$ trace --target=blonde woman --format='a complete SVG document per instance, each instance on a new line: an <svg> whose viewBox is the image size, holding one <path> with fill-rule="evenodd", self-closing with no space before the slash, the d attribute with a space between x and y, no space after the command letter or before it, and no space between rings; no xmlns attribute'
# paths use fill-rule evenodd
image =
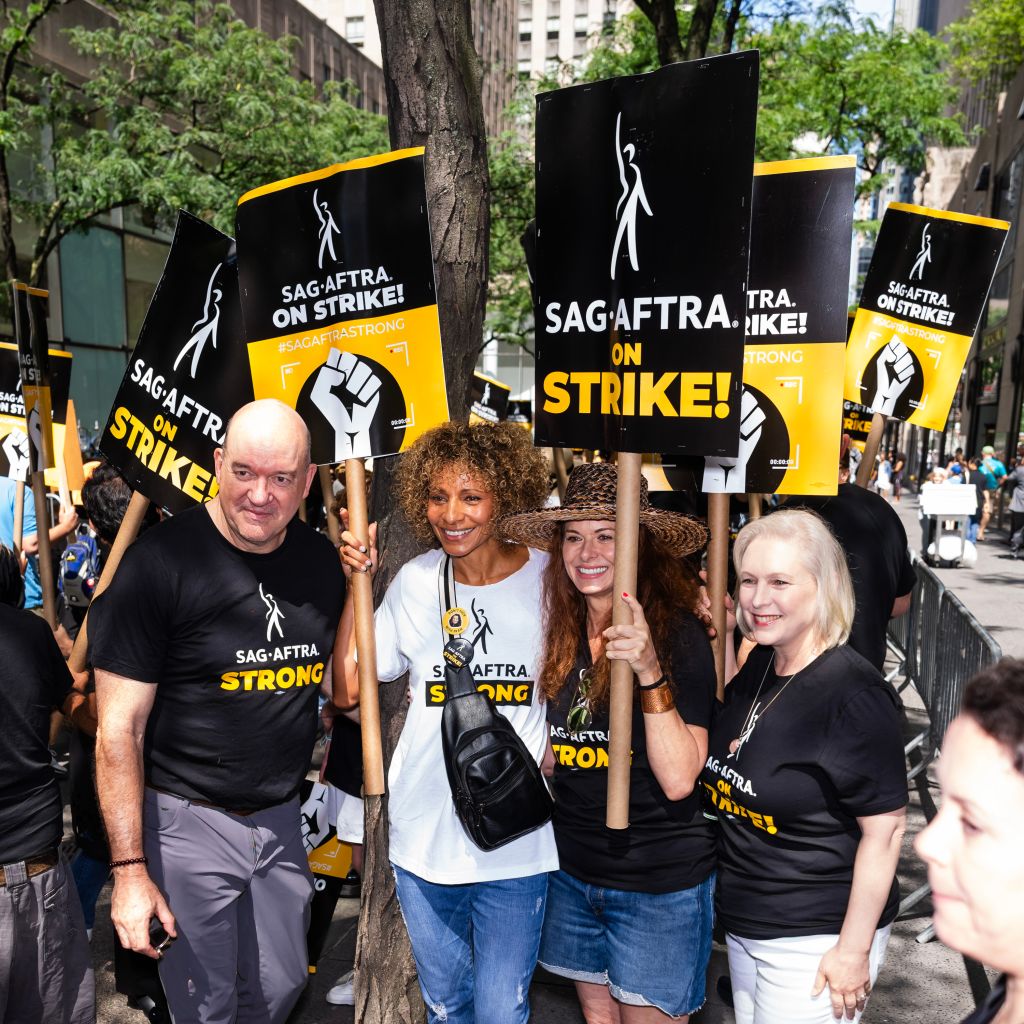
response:
<svg viewBox="0 0 1024 1024"><path fill-rule="evenodd" d="M823 520L808 511L782 510L744 526L735 544L737 626L756 645L744 664L729 682L724 708L712 728L703 782L719 822L718 913L726 931L737 1024L827 1024L835 1018L858 1020L881 965L898 902L895 874L905 822L907 795L898 701L877 670L846 644L856 606L844 554Z"/></svg>

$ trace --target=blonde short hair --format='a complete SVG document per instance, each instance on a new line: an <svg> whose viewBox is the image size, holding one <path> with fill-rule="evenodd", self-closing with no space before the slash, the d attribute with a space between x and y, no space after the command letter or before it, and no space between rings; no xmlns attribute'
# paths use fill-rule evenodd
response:
<svg viewBox="0 0 1024 1024"><path fill-rule="evenodd" d="M826 522L814 512L798 509L783 509L749 522L740 531L735 542L733 556L738 577L744 554L753 542L760 539L784 541L793 545L800 563L815 581L817 587L816 614L814 627L818 640L827 649L842 645L848 640L854 617L856 604L851 577L843 550ZM750 638L753 633L736 599L737 624L744 636Z"/></svg>

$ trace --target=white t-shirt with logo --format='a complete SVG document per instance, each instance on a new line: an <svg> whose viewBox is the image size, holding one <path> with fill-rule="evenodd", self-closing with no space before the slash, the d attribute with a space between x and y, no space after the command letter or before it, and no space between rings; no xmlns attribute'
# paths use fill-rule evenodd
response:
<svg viewBox="0 0 1024 1024"><path fill-rule="evenodd" d="M443 758L441 724L444 695L443 645L449 637L441 630L444 552L434 549L408 562L395 577L375 615L378 677L383 681L396 679L408 671L412 701L389 771L390 858L398 867L436 884L463 884L519 877L556 870L558 861L551 823L491 852L482 851L468 838L455 812ZM453 604L466 610L469 628L461 635L476 642L472 670L478 686L488 692L540 764L544 755L547 732L544 706L540 703L536 679L542 654L541 577L548 555L531 549L528 562L505 580L484 586L455 585Z"/></svg>

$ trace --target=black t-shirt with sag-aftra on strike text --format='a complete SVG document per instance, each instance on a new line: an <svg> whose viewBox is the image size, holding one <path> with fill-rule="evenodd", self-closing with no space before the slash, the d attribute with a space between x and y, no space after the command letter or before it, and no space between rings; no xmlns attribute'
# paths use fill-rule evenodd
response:
<svg viewBox="0 0 1024 1024"><path fill-rule="evenodd" d="M319 687L329 662L344 595L344 581L337 555L328 540L294 519L282 543L273 553L255 554L239 550L220 534L205 507L196 507L150 530L129 548L109 589L91 604L89 626L93 666L157 687L147 724L144 751L146 779L153 787L234 810L251 811L281 803L296 794L307 770L316 729Z"/></svg>
<svg viewBox="0 0 1024 1024"><path fill-rule="evenodd" d="M561 869L588 884L627 891L651 893L675 892L701 883L715 867L715 839L713 829L702 813L698 782L689 796L674 802L665 795L652 770L647 755L644 719L638 694L633 706L630 783L629 827L623 831L606 828L609 709L597 709L590 724L574 737L569 732L565 718L577 691L578 673L588 665L582 654L557 698L548 703L548 720L555 761L553 784L555 797L554 828ZM670 660L661 663L669 672L674 688L677 712L688 725L709 728L715 700L715 672L711 648L704 629L692 615L683 612L672 632Z"/></svg>
<svg viewBox="0 0 1024 1024"><path fill-rule="evenodd" d="M717 815L719 826L719 864L716 899L719 918L728 932L754 940L839 932L847 910L860 831L857 819L898 810L908 803L898 698L876 669L847 645L826 651L796 675L778 678L771 663L772 647L756 647L726 690L726 701L715 720L702 779L707 807ZM878 926L892 923L898 908L898 888L894 880ZM741 734L755 698L760 710L753 729L734 754L729 747Z"/></svg>

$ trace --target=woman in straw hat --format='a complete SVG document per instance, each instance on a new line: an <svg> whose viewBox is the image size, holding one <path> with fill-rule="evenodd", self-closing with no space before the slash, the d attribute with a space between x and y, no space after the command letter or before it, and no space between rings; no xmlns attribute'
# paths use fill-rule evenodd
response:
<svg viewBox="0 0 1024 1024"><path fill-rule="evenodd" d="M444 424L422 435L400 459L395 489L411 531L429 550L401 567L375 614L378 677L384 682L408 675L411 703L388 773L390 856L403 917L409 932L429 1021L457 1024L521 1024L529 1018L528 988L535 968L550 871L557 867L557 855L550 823L490 852L475 846L458 820L449 789L442 750L441 723L445 698L442 647L457 634L475 643L474 676L540 763L546 748L545 712L535 685L541 652L539 594L545 554L502 541L494 528L497 516L541 503L548 493L547 470L527 434L517 424ZM353 704L358 698L350 602L343 615L333 661L336 683L344 681ZM343 556L349 570L370 571L377 560L372 527L369 553L350 532L343 533Z"/></svg>
<svg viewBox="0 0 1024 1024"><path fill-rule="evenodd" d="M876 668L847 645L856 603L845 555L824 521L812 512L781 509L744 526L733 547L737 576L737 622L745 637L756 644L738 673L733 663L731 637L727 638L727 697L712 729L703 783L717 812L719 830L717 913L726 933L736 1024L829 1024L834 1019L858 1020L881 966L899 898L895 877L905 819L907 790L898 698Z"/></svg>
<svg viewBox="0 0 1024 1024"><path fill-rule="evenodd" d="M544 575L544 653L541 676L554 755L555 829L561 869L552 875L539 963L551 971L573 979L588 1024L686 1019L702 1005L711 941L715 849L713 831L702 814L695 782L705 761L715 686L713 658L704 628L693 615L700 582L680 558L703 547L708 533L695 519L651 508L642 482L637 596L624 595L634 624L612 626L616 469L606 463L574 468L562 507L508 516L499 526L509 538L553 552ZM605 828L610 661L626 660L635 674L629 828L621 833Z"/></svg>

